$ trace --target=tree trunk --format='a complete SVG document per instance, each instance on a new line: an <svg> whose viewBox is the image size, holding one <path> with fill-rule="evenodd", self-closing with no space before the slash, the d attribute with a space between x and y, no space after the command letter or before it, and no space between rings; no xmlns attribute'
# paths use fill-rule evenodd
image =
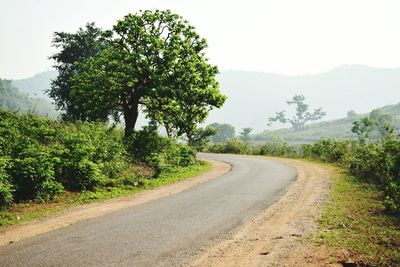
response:
<svg viewBox="0 0 400 267"><path fill-rule="evenodd" d="M124 113L125 127L125 136L126 138L130 136L133 132L136 124L139 113L138 108L138 103L135 103L130 106L128 105L124 105L123 109Z"/></svg>

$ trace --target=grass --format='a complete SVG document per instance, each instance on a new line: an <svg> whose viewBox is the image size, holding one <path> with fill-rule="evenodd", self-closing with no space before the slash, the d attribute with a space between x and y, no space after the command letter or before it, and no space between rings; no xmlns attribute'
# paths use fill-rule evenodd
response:
<svg viewBox="0 0 400 267"><path fill-rule="evenodd" d="M334 248L345 249L349 253L345 253L346 261L354 262L368 266L400 266L400 216L388 214L385 210L382 204L383 195L379 189L374 185L361 181L354 177L350 176L341 168L330 165L333 170L333 184L330 204L324 209L323 214L319 221L322 231L312 238L319 243L325 244Z"/></svg>
<svg viewBox="0 0 400 267"><path fill-rule="evenodd" d="M181 181L198 175L211 169L211 164L201 161L193 165L188 167L176 169L163 173L157 178L143 178L138 181L138 186L127 186L102 189L95 192L90 192L90 191L78 193L67 192L49 202L43 203L28 202L24 203L13 204L11 208L7 210L0 210L0 229L9 226L43 218L69 208L83 204L96 202L123 196L132 195L141 191L153 189L165 185Z"/></svg>

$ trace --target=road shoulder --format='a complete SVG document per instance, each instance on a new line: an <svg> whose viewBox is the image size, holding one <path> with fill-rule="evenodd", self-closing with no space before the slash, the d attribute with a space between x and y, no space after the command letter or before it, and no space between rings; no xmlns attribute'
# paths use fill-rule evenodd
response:
<svg viewBox="0 0 400 267"><path fill-rule="evenodd" d="M333 259L329 259L323 249L307 239L310 234L319 231L315 219L321 215L323 205L328 203L332 173L328 170L315 164L301 160L289 159L278 159L274 158L298 169L298 178L289 188L285 195L262 213L241 228L232 238L214 246L193 262L190 266L316 266L340 266Z"/></svg>

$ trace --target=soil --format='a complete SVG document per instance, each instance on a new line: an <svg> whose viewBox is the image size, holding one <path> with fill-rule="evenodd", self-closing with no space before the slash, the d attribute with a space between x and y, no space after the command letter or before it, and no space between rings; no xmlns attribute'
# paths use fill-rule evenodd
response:
<svg viewBox="0 0 400 267"><path fill-rule="evenodd" d="M327 247L315 245L308 237L313 233L318 231L316 220L321 213L322 207L328 200L331 182L329 171L312 163L291 159L275 159L295 167L298 171L298 178L290 187L285 195L262 213L243 226L230 240L226 240L210 249L194 261L190 266L343 266L328 255L333 255Z"/></svg>
<svg viewBox="0 0 400 267"><path fill-rule="evenodd" d="M88 204L73 208L67 209L55 215L49 216L42 219L8 227L0 230L0 246L22 240L60 228L85 220L128 207L137 205L172 194L175 194L191 187L222 175L230 171L231 167L229 164L217 161L206 160L212 164L211 170L192 178L187 179L182 181L155 189L141 192L133 195L100 202L92 204Z"/></svg>

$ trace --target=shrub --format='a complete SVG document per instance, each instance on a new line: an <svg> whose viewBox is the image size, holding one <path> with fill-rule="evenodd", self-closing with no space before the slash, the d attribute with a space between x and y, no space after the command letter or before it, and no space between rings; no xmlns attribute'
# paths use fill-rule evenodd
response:
<svg viewBox="0 0 400 267"><path fill-rule="evenodd" d="M132 160L137 163L149 165L154 170L154 176L158 176L163 171L169 170L176 167L185 166L189 166L195 162L195 150L186 145L177 143L172 139L158 135L156 126L148 126L139 131L135 131L126 142L127 149L130 154Z"/></svg>
<svg viewBox="0 0 400 267"><path fill-rule="evenodd" d="M220 153L241 154L252 154L252 150L248 143L243 142L235 138L231 138L233 139L229 139L226 143L220 144L214 144L210 146L209 145L208 151L216 153Z"/></svg>
<svg viewBox="0 0 400 267"><path fill-rule="evenodd" d="M60 125L58 140L58 146L53 148L54 157L58 159L55 166L57 179L61 181L69 190L94 190L95 188L104 184L110 179L117 179L122 170L127 167L126 152L122 140L122 133L112 128L107 128L104 124L98 123L78 122L74 124L66 124Z"/></svg>
<svg viewBox="0 0 400 267"><path fill-rule="evenodd" d="M13 194L15 190L14 189L9 179L9 177L6 171L6 167L9 163L9 159L0 156L0 208L10 206L13 201Z"/></svg>
<svg viewBox="0 0 400 267"><path fill-rule="evenodd" d="M286 143L278 144L265 144L259 148L259 150L257 154L264 155L276 156L291 157L298 157L299 155L298 149L295 148L297 147L292 146L285 142Z"/></svg>
<svg viewBox="0 0 400 267"><path fill-rule="evenodd" d="M46 148L38 146L32 146L24 149L21 153L18 158L14 159L10 171L10 176L12 177L12 181L15 188L15 200L21 200L34 199L43 201L63 191L63 186L59 183L55 181L53 161L49 152Z"/></svg>
<svg viewBox="0 0 400 267"><path fill-rule="evenodd" d="M357 145L354 141L341 141L333 139L321 139L313 144L307 144L301 145L301 151L300 153L302 157L319 159L326 162L334 163L338 162L341 163L345 162L347 156L354 150Z"/></svg>
<svg viewBox="0 0 400 267"><path fill-rule="evenodd" d="M130 139L124 142L123 131L102 123L52 121L29 114L22 115L12 112L0 110L0 207L8 206L14 201L34 200L43 201L49 199L62 192L65 188L69 190L88 190L93 191L102 187L123 185L129 178L128 170L130 161L151 166L156 176L162 171L177 167L191 165L195 160L195 151L186 145L178 143L168 138L159 136L154 127L146 127L142 130L134 133Z"/></svg>

